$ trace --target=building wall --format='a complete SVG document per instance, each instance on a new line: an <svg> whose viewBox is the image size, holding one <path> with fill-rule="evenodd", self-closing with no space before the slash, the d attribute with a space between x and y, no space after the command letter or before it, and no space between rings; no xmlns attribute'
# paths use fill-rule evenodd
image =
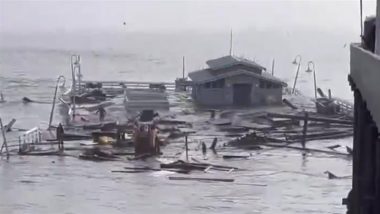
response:
<svg viewBox="0 0 380 214"><path fill-rule="evenodd" d="M376 46L375 53L378 55L380 55L380 0L377 0L377 12L376 29Z"/></svg>
<svg viewBox="0 0 380 214"><path fill-rule="evenodd" d="M214 105L229 105L233 104L231 103L226 95L230 93L229 90L231 89L224 87L226 88L204 88L203 85L197 85L193 87L193 97L198 104L211 106Z"/></svg>
<svg viewBox="0 0 380 214"><path fill-rule="evenodd" d="M233 85L236 84L252 84L251 99L251 104L254 106L259 105L280 104L282 101L282 88L260 88L259 80L251 76L246 75L242 74L242 75L233 76L225 79L225 84L224 88L206 88L202 85L197 85L193 87L193 98L198 104L205 105L233 105L234 96Z"/></svg>

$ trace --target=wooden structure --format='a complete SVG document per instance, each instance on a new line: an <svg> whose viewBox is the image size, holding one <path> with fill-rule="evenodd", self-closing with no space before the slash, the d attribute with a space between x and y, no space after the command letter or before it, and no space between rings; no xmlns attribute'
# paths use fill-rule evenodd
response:
<svg viewBox="0 0 380 214"><path fill-rule="evenodd" d="M265 72L265 68L253 61L243 58L232 56L225 56L220 58L207 61L209 67L205 69L188 73L192 83L192 96L195 102L201 105L212 106L225 106L230 105L247 106L273 104L280 104L282 101L282 88L287 84L269 73Z"/></svg>

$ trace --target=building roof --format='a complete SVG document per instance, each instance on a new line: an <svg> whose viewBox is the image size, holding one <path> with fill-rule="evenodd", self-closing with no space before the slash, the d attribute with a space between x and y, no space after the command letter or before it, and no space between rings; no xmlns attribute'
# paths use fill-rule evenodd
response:
<svg viewBox="0 0 380 214"><path fill-rule="evenodd" d="M240 64L250 67L258 68L258 69L262 70L266 70L266 68L260 65L255 62L254 61L239 57L229 55L227 56L221 57L219 58L206 61L206 63L209 67L209 69L214 70L222 69L228 67L229 67Z"/></svg>
<svg viewBox="0 0 380 214"><path fill-rule="evenodd" d="M218 80L224 78L240 75L246 75L254 77L258 79L260 79L268 81L286 86L287 84L280 79L271 75L271 74L264 72L263 71L261 75L256 73L240 69L234 71L222 73L214 72L210 69L205 69L201 70L189 73L189 77L191 78L194 83L200 84L204 83Z"/></svg>
<svg viewBox="0 0 380 214"><path fill-rule="evenodd" d="M232 56L225 56L220 58L209 60L206 62L209 68L191 72L188 75L194 83L198 83L199 84L203 83L217 80L223 78L244 74L247 75L252 76L258 79L261 79L280 84L286 87L286 83L280 79L275 77L268 73L264 72L260 74L254 72L241 69L225 72L218 72L218 70L236 65L245 65L245 66L257 68L261 70L267 70L262 66L253 61L244 58Z"/></svg>

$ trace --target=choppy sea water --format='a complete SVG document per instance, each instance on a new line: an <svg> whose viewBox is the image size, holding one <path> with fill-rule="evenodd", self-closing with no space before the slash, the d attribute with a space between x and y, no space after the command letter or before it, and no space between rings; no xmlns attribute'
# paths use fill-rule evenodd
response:
<svg viewBox="0 0 380 214"><path fill-rule="evenodd" d="M346 158L313 154L303 158L300 152L281 149L274 149L258 153L254 152L249 160L222 161L209 154L209 161L222 164L237 166L249 170L230 174L214 173L209 176L236 178L235 183L204 183L189 181L169 181L167 173L153 172L134 174L114 174L110 170L122 168L126 163L113 162L97 163L78 160L72 157L11 157L9 161L0 160L0 213L155 213L159 212L176 213L343 213L345 209L340 200L347 195L351 183L349 179L328 180L323 172L328 170L340 175L351 175L351 160ZM45 37L29 39L1 37L0 64L0 89L8 102L0 104L0 115L4 122L16 117L16 128L47 127L51 105L34 103L26 105L21 102L22 97L28 97L35 100L48 101L52 100L55 81L58 75L63 75L70 79L70 54L80 54L82 58L82 71L85 79L98 80L111 80L116 79L135 80L170 81L181 75L182 64L182 55L186 56L186 71L196 70L203 67L206 60L228 54L228 35L147 35L136 35L90 36L66 37ZM247 33L237 37L233 53L254 59L270 69L271 59L276 58L275 74L285 80L291 85L294 77L295 67L291 62L296 54L302 54L304 63L312 59L316 65L318 87L332 89L334 95L350 100L352 99L347 80L349 60L348 49L345 44L352 36L322 35L306 36L301 40L299 35L275 35L259 32L254 34ZM298 87L306 95L313 96L312 76L304 72L306 64L302 63ZM322 148L331 144L351 145L352 138L335 141L308 142L309 147ZM174 144L167 147L167 151L182 151L184 145ZM193 150L190 155L199 156L201 152ZM61 118L56 110L55 122ZM190 148L196 148L195 142Z"/></svg>

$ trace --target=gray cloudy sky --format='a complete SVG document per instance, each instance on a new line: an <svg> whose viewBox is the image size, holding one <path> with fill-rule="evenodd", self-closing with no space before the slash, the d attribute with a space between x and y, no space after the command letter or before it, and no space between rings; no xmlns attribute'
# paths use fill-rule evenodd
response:
<svg viewBox="0 0 380 214"><path fill-rule="evenodd" d="M231 28L235 31L251 29L284 28L290 29L294 28L314 26L318 29L359 31L359 0L338 0L334 1L310 0L297 1L283 0L232 2L222 1L117 1L75 1L71 0L63 1L46 0L42 1L10 1L0 0L0 31L9 33L58 32L87 31L143 31L147 32L152 31L158 32L162 31L187 31L191 30L208 31L224 31ZM375 0L364 1L365 15L375 13ZM127 24L123 27L124 20Z"/></svg>

